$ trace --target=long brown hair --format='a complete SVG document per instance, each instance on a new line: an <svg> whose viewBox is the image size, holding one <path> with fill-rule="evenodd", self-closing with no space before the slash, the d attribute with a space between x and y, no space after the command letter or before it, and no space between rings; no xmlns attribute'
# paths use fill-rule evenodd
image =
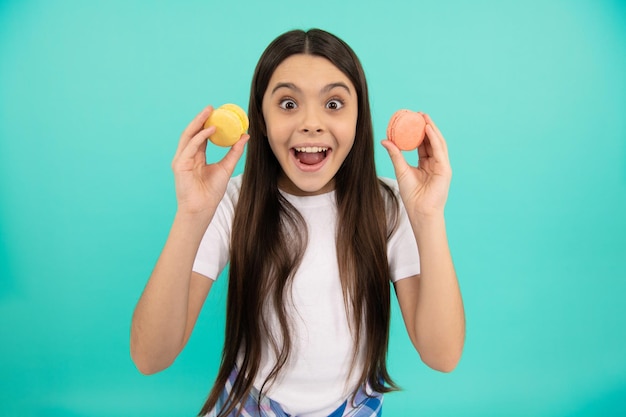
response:
<svg viewBox="0 0 626 417"><path fill-rule="evenodd" d="M285 33L274 40L263 53L254 72L249 103L250 135L241 189L232 227L225 341L221 364L215 383L200 413L204 415L215 406L233 368L237 366L239 371L226 404L217 415L224 416L233 411L250 392L260 365L263 338L268 338L276 354L277 362L267 378L266 384L277 376L289 357L291 346L289 323L283 300L289 296L290 284L304 252L307 240L303 218L278 190L278 178L282 170L269 145L262 110L262 101L271 77L277 66L290 56L297 54L308 54L326 58L347 76L355 87L358 99L358 114L354 145L335 177L335 192L338 210L338 224L336 234L337 257L345 304L355 342L355 355L363 345L364 368L360 377L360 384L369 383L372 389L382 393L398 389L387 372L386 363L390 314L390 275L387 257L387 241L395 225L398 201L392 191L377 178L374 159L374 141L367 85L364 72L356 55L346 43L330 33L317 29L306 31L296 30ZM270 332L265 313L269 309L280 324L281 343L277 343ZM383 193L387 194L395 209L387 210Z"/></svg>

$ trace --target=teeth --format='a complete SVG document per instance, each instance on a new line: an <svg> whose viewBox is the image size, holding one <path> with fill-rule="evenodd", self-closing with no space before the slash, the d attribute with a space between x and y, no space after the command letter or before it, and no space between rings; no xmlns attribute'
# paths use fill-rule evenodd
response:
<svg viewBox="0 0 626 417"><path fill-rule="evenodd" d="M322 152L326 152L328 148L326 147L296 147L295 149L297 152L314 153Z"/></svg>

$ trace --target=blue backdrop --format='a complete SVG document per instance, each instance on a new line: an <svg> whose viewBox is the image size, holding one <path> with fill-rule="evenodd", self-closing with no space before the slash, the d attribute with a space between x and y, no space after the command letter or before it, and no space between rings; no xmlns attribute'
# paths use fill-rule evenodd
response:
<svg viewBox="0 0 626 417"><path fill-rule="evenodd" d="M404 391L386 396L386 416L567 416L626 415L626 8L622 1L330 1L300 2L258 1L2 1L0 6L0 416L194 416L214 379L221 351L226 279L215 285L187 348L171 368L155 376L140 376L129 358L129 327L132 312L164 242L176 207L170 163L181 131L204 105L234 102L246 107L252 70L264 48L277 35L289 29L319 27L339 35L355 49L367 71L376 137L383 139L388 118L399 107L429 112L448 140L454 175L447 211L448 232L467 310L467 342L462 362L452 374L441 374L424 367L410 344L396 307L394 311L389 364ZM380 175L394 176L384 148L376 146ZM214 161L224 153L212 145L208 157Z"/></svg>

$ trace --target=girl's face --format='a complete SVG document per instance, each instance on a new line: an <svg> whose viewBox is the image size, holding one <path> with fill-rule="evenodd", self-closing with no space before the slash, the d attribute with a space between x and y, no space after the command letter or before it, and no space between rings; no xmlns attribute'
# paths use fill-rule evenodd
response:
<svg viewBox="0 0 626 417"><path fill-rule="evenodd" d="M347 76L325 58L303 54L297 54L285 59L274 71L263 98L262 109L270 146L282 169L278 184L282 190L295 195L315 195L334 190L334 177L352 148L355 138L358 109L358 100L355 88Z"/></svg>

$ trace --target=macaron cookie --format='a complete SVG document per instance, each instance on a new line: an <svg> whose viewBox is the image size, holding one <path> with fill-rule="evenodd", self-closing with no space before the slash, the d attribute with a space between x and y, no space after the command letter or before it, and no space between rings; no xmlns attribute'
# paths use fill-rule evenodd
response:
<svg viewBox="0 0 626 417"><path fill-rule="evenodd" d="M211 126L215 126L217 131L208 138L216 145L226 147L231 146L239 140L241 135L245 133L249 126L249 120L244 110L240 107L234 104L225 104L214 110L204 124L204 128Z"/></svg>
<svg viewBox="0 0 626 417"><path fill-rule="evenodd" d="M414 150L424 141L426 122L422 114L410 110L402 109L394 113L391 118L387 128L387 138L393 142L400 150L407 151Z"/></svg>

